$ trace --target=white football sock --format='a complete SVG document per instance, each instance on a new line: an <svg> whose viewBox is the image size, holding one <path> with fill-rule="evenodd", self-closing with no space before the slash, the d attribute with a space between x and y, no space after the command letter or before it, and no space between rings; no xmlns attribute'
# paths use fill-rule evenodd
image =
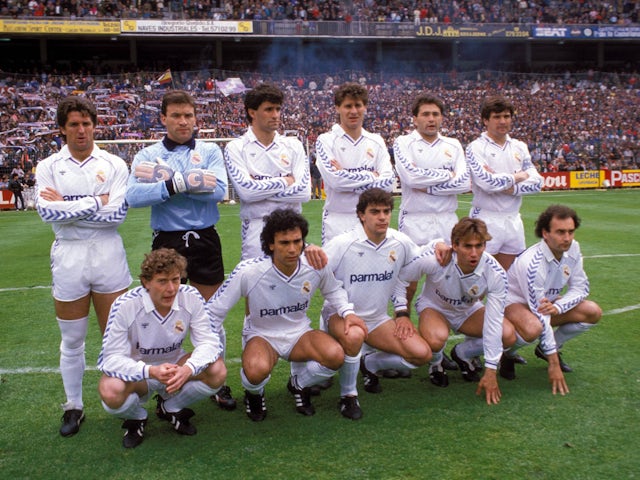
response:
<svg viewBox="0 0 640 480"><path fill-rule="evenodd" d="M467 337L462 343L458 344L456 348L456 352L461 359L468 360L480 355L483 353L483 342L482 338L472 337Z"/></svg>
<svg viewBox="0 0 640 480"><path fill-rule="evenodd" d="M249 392L253 394L264 394L264 389L266 385L269 381L272 375L267 376L262 382L256 385L250 383L245 374L242 368L240 372L241 376L241 383L244 388Z"/></svg>
<svg viewBox="0 0 640 480"><path fill-rule="evenodd" d="M85 367L85 340L88 328L88 317L84 317L76 320L62 320L57 318L61 334L60 353L60 370L64 388L67 399L65 410L72 409L83 409L82 390L82 384Z"/></svg>
<svg viewBox="0 0 640 480"><path fill-rule="evenodd" d="M556 344L558 350L560 350L564 344L569 340L587 331L595 325L595 324L579 322L580 323L570 323L559 326L556 330L554 335Z"/></svg>
<svg viewBox="0 0 640 480"><path fill-rule="evenodd" d="M203 382L198 380L192 380L185 383L179 391L164 402L164 407L167 412L177 412L197 401L211 396L217 392L219 388L213 389Z"/></svg>
<svg viewBox="0 0 640 480"><path fill-rule="evenodd" d="M147 412L141 405L139 396L133 392L127 398L123 404L118 408L113 409L109 407L102 400L102 405L105 411L110 414L118 417L124 419L143 420L147 419Z"/></svg>
<svg viewBox="0 0 640 480"><path fill-rule="evenodd" d="M341 397L348 396L357 396L357 378L359 370L359 365L361 356L359 354L353 357L351 356L345 355L343 364L339 370L339 374Z"/></svg>
<svg viewBox="0 0 640 480"><path fill-rule="evenodd" d="M373 353L366 356L366 368L373 373L383 370L390 369L401 370L414 369L418 367L406 361L399 355L386 352L380 351Z"/></svg>
<svg viewBox="0 0 640 480"><path fill-rule="evenodd" d="M295 387L300 388L300 389L315 385L335 375L336 371L323 366L319 362L311 360L304 364L301 362L291 362L296 364L294 367L292 364L292 374ZM300 365L305 365L301 369Z"/></svg>

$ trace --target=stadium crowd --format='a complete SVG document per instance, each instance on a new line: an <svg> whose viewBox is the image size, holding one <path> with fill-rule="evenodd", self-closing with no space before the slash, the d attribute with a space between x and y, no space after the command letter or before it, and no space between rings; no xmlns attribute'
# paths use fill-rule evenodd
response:
<svg viewBox="0 0 640 480"><path fill-rule="evenodd" d="M456 1L432 0L306 0L302 1L290 0L109 0L0 0L0 16L9 16L17 18L46 17L97 19L139 18L148 19L272 20L310 21L379 22L452 23L536 23L559 24L630 24L638 22L639 3L631 0L588 0L579 2L554 0L542 1L528 0L460 0Z"/></svg>
<svg viewBox="0 0 640 480"><path fill-rule="evenodd" d="M526 140L539 171L637 168L640 161L640 115L637 108L640 96L637 74L615 74L596 72L532 75L478 71L473 73L422 76L365 74L353 72L322 76L269 78L258 74L242 74L241 79L247 89L263 81L272 81L286 92L283 119L284 130L298 135L311 151L318 135L329 128L335 120L332 89L346 80L357 81L366 85L371 93L365 128L382 135L390 149L394 138L413 129L410 104L417 91L428 91L441 97L449 107L443 127L443 134L456 138L465 146L483 130L478 110L481 99L489 94L501 93L513 99L517 108L513 136ZM19 165L28 175L35 164L62 146L55 119L55 107L62 97L72 94L85 95L97 105L99 114L98 139L130 142L105 146L129 162L141 147L140 139L160 138L164 131L159 119L160 99L165 91L157 82L158 73L139 72L98 77L84 72L70 75L51 75L44 73L33 75L4 74L0 76L0 174L8 174ZM223 95L217 87L212 72L173 72L173 86L190 91L198 101L200 138L236 138L246 130L242 94Z"/></svg>

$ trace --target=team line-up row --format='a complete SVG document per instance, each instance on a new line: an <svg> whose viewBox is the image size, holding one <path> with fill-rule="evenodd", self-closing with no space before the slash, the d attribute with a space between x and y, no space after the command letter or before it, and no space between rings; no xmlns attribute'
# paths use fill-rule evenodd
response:
<svg viewBox="0 0 640 480"><path fill-rule="evenodd" d="M66 146L38 164L36 207L42 219L52 225L55 236L51 259L55 311L61 334L60 369L66 396L60 434L75 435L84 419L82 384L85 365L84 346L91 302L104 335L98 366L103 373L98 389L106 411L124 420L124 447L135 447L142 442L148 414L142 405L156 392L156 416L169 422L179 434L194 435L190 404L208 396L228 410L237 406L226 383L224 318L241 297L246 298L241 376L246 413L254 422L266 419L265 388L279 357L292 363L288 386L300 414L314 415L310 388L327 382L339 371L341 415L354 421L362 417L355 380L361 371L366 392L380 393L379 373L390 370L405 372L429 363L430 382L442 388L448 385L444 350L450 329L466 336L450 353L465 380L477 382L489 405L501 401L496 373L513 380L518 347L540 340L535 354L548 361L552 393L568 393L563 371L571 371L558 352L565 342L596 324L602 313L597 304L586 299L589 289L575 232L581 222L573 209L555 204L539 216L535 231L541 241L527 250L519 211L522 195L540 192L543 180L532 164L526 144L509 136L514 108L508 100L500 96L484 99L480 112L486 131L464 151L458 141L439 134L444 106L439 98L424 93L416 98L412 110L415 130L395 139L394 152L402 189L398 230L390 228L395 176L383 139L362 128L368 102L367 89L349 82L335 90L336 124L316 141L317 160L310 165L299 140L278 134L284 94L273 85L261 84L245 94L246 133L228 143L223 154L217 145L195 139L196 105L189 93L171 90L162 99L161 120L168 133L162 140L137 152L129 170L123 160L97 147L92 140L98 117L94 106L83 97L69 96L58 104L57 121ZM141 286L128 291L131 281L123 244L117 230L130 208L151 206L152 250L141 265ZM219 215L217 205L226 195L229 178L240 198L242 260L225 281L220 240L215 228ZM322 247L304 246L309 224L300 213L311 192L312 178L323 181L326 195L322 221ZM320 329L312 329L306 312L316 289L325 298ZM457 220L457 194L473 188L470 216ZM415 304L419 319L417 329L408 316L419 279L425 276L424 286ZM188 354L181 346L188 333L195 349ZM395 314L389 319L388 304L392 301Z"/></svg>

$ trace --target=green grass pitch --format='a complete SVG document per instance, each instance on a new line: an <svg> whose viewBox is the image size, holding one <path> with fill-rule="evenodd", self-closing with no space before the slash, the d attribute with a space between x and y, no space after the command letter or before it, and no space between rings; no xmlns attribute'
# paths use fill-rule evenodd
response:
<svg viewBox="0 0 640 480"><path fill-rule="evenodd" d="M143 445L131 451L122 448L120 422L103 411L96 390L99 373L94 369L101 342L93 313L87 344L87 371L84 390L86 419L78 435L63 439L58 432L63 392L58 367L59 334L50 293L49 248L54 235L35 212L1 212L0 311L0 477L8 479L131 479L144 478L193 479L201 478L250 479L623 479L640 477L640 355L640 240L640 190L548 192L525 198L522 213L529 245L534 242L533 223L539 212L553 202L575 207L584 222L575 237L580 241L591 286L591 296L605 311L599 326L565 345L564 357L576 370L566 376L571 392L565 397L551 395L545 364L534 356L531 345L521 351L530 364L518 368L515 382L500 381L503 396L500 405L488 406L456 372L450 372L450 386L444 390L430 385L426 368L417 369L410 380L382 380L383 394L372 396L359 387L364 419L354 422L342 418L337 409L338 385L313 399L317 412L312 418L295 413L293 401L285 387L289 371L287 362L279 362L266 391L268 415L263 423L251 423L240 406L235 412L224 412L207 400L194 405L197 436L181 437L153 415L153 402L149 402L150 417ZM121 229L133 277L151 241L148 209L132 209ZM221 205L220 233L228 274L240 257L239 206ZM240 338L243 305L239 305L227 319L229 384L239 401L243 395L239 377ZM309 240L319 244L322 201L310 201L303 209L311 225ZM470 195L461 195L459 215L469 212ZM315 296L310 316L316 323L321 300Z"/></svg>

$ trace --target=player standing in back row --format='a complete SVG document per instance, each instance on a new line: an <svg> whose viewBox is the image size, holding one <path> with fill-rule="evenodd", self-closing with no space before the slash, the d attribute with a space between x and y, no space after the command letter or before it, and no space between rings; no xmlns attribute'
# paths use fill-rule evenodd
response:
<svg viewBox="0 0 640 480"><path fill-rule="evenodd" d="M270 84L261 84L246 93L244 103L246 116L249 126L245 134L227 144L224 155L229 177L240 199L241 204L240 208L242 247L242 260L262 256L260 234L264 225L263 217L277 208L289 208L302 213L302 204L310 199L310 185L309 164L302 144L297 138L280 135L277 130L281 127L281 112L284 96L281 90Z"/></svg>
<svg viewBox="0 0 640 480"><path fill-rule="evenodd" d="M220 238L215 226L220 216L217 204L224 199L227 189L227 175L221 150L215 143L196 140L195 135L197 121L195 99L184 90L167 91L162 100L160 120L167 129L167 134L162 140L141 150L134 158L127 188L127 201L131 207L142 207L151 206L151 226L153 230L152 249L173 248L187 259L187 278L190 284L198 290L205 300L210 299L224 279L224 272ZM225 386L218 391L214 398L221 407L230 410L237 407L229 388ZM221 339L225 344L225 332L220 331Z"/></svg>
<svg viewBox="0 0 640 480"><path fill-rule="evenodd" d="M526 144L509 136L511 129L515 110L513 104L501 96L493 96L483 100L481 107L481 117L486 130L466 148L467 161L471 172L473 197L470 217L483 219L492 238L486 245L486 251L494 256L504 269L508 270L517 255L526 248L524 227L519 212L522 202L522 196L541 192L543 180L533 164Z"/></svg>
<svg viewBox="0 0 640 480"><path fill-rule="evenodd" d="M395 181L395 176L385 142L380 135L371 133L364 129L363 125L368 103L368 93L365 87L355 83L345 83L335 92L334 101L339 120L329 131L320 135L316 144L317 164L322 174L325 188L326 199L323 211L322 228L322 239L323 245L337 235L351 229L359 224L356 208L359 194L370 188L376 187L391 192Z"/></svg>
<svg viewBox="0 0 640 480"><path fill-rule="evenodd" d="M124 221L127 210L125 197L128 168L122 159L98 148L94 143L94 130L97 124L97 112L94 105L84 98L71 96L61 100L57 110L57 121L66 145L59 151L39 163L37 171L37 185L36 208L42 219L51 225L55 235L55 241L51 249L52 290L56 317L61 332L60 355L60 369L67 400L62 406L64 411L60 433L63 437L76 434L84 417L82 387L85 364L85 338L87 334L89 309L92 302L102 332L104 332L112 302L127 289L131 282L124 246L116 228Z"/></svg>

